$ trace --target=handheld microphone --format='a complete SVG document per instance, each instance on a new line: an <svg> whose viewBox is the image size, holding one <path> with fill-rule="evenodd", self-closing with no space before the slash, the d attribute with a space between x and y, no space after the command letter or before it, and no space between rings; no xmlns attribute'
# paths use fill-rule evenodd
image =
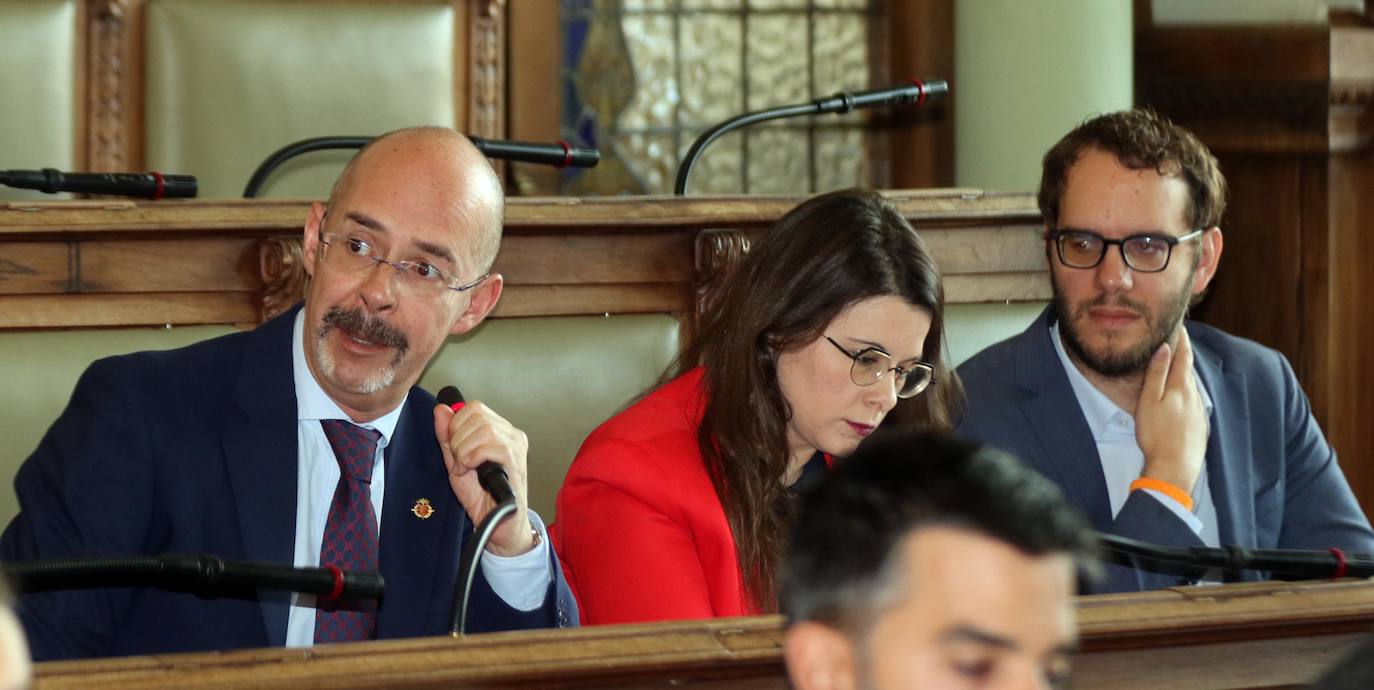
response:
<svg viewBox="0 0 1374 690"><path fill-rule="evenodd" d="M51 167L40 170L0 170L0 184L12 187L37 190L48 193L68 192L107 195L138 197L154 200L164 198L195 198L199 188L196 178L190 175L166 175L157 172L139 173L63 173Z"/></svg>
<svg viewBox="0 0 1374 690"><path fill-rule="evenodd" d="M517 511L518 505L510 488L507 475L498 463L487 461L477 467L479 483L497 504L481 523L474 527L473 538L468 539L460 557L451 621L451 633L457 637L465 634L472 584L475 580L479 553L484 550L496 528L504 519ZM462 394L456 386L446 386L439 391L436 397L441 404L452 407L465 401Z"/></svg>
<svg viewBox="0 0 1374 690"><path fill-rule="evenodd" d="M514 500L514 494L510 487L508 477L501 465L491 461L486 461L476 468L479 483L482 487L492 498L498 504ZM446 406L451 407L458 403L466 402L458 388L450 385L441 389L436 396L438 402Z"/></svg>
<svg viewBox="0 0 1374 690"><path fill-rule="evenodd" d="M718 124L703 132L693 143L683 158L678 170L673 193L680 196L685 194L688 178L695 162L709 144L721 136L736 129L771 120L819 114L840 114L849 112L854 109L897 105L908 103L922 104L932 97L943 96L949 92L949 86L943 79L914 80L907 84L852 93L842 91L830 97L814 99L810 102L783 106L741 114Z"/></svg>
<svg viewBox="0 0 1374 690"><path fill-rule="evenodd" d="M470 136L470 140L481 153L488 157L497 159L550 165L562 169L570 166L588 168L596 166L600 158L598 149L570 145L567 141L560 140L555 144L544 144L510 140L496 140Z"/></svg>

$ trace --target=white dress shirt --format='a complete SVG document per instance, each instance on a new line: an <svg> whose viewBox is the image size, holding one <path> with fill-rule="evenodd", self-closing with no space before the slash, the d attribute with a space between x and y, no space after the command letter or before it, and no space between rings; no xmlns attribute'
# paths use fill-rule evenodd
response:
<svg viewBox="0 0 1374 690"><path fill-rule="evenodd" d="M1141 475L1144 463L1143 453L1138 444L1133 416L1120 408L1086 378L1069 357L1062 343L1058 322L1050 326L1050 336L1096 443L1104 475L1113 518L1119 513L1129 496L1131 483ZM1192 513L1167 494L1151 489L1140 489L1148 492L1186 523L1206 546L1219 546L1216 512L1208 482L1205 462L1192 490L1194 505ZM1210 419L1214 403L1198 375L1195 380L1203 404L1206 417Z"/></svg>
<svg viewBox="0 0 1374 690"><path fill-rule="evenodd" d="M301 567L318 567L326 520L340 475L340 467L319 421L327 419L351 420L323 390L311 374L304 353L304 309L295 319L293 338L293 368L298 416L298 476L294 566ZM542 520L530 510L530 520L541 537L539 545L528 553L513 557L501 557L487 551L482 554L482 570L493 590L513 608L529 612L539 607L552 577L547 536ZM380 432L370 491L379 534L386 480L385 452L401 414L403 403L381 417L360 426ZM314 595L297 594L293 596L288 623L286 647L306 647L313 645L316 612Z"/></svg>

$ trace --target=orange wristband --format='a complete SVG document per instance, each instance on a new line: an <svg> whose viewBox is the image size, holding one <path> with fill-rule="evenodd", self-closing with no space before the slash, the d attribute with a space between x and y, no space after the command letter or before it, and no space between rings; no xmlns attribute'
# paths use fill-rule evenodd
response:
<svg viewBox="0 0 1374 690"><path fill-rule="evenodd" d="M1128 488L1132 491L1139 489L1150 489L1165 494L1179 503L1188 511L1193 511L1193 499L1189 494L1174 484L1153 478L1139 477L1132 482Z"/></svg>

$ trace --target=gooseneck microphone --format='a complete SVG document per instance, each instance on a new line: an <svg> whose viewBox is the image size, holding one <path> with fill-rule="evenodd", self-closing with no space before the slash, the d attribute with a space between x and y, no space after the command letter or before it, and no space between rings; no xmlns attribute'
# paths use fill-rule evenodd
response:
<svg viewBox="0 0 1374 690"><path fill-rule="evenodd" d="M476 469L479 483L497 504L478 526L474 528L473 537L467 541L460 558L450 629L453 636L465 635L467 614L472 584L475 579L479 555L485 548L499 523L518 509L518 504L510 487L508 477L500 464L487 460ZM459 389L454 386L446 386L435 395L440 404L454 408L465 401Z"/></svg>
<svg viewBox="0 0 1374 690"><path fill-rule="evenodd" d="M950 91L947 82L939 79L914 80L901 85L851 93L842 91L832 96L815 99L807 103L782 106L760 111L745 113L720 123L705 131L693 142L678 169L674 192L678 197L685 194L689 175L696 160L708 145L721 136L736 129L771 120L818 114L843 114L859 108L885 107L913 103L919 105L932 98L943 96Z"/></svg>
<svg viewBox="0 0 1374 690"><path fill-rule="evenodd" d="M172 591L189 592L205 597L217 597L254 589L279 590L314 594L323 599L378 599L384 594L384 581L381 574L343 571L335 567L303 568L263 563L228 561L209 555L162 555L124 558L84 558L22 561L0 564L0 571L18 594L26 594L66 590L117 587L150 587Z"/></svg>
<svg viewBox="0 0 1374 690"><path fill-rule="evenodd" d="M1267 571L1284 579L1338 579L1344 577L1374 577L1374 558L1369 554L1347 553L1337 548L1322 550L1284 549L1252 549L1235 546L1220 547L1179 547L1163 546L1110 534L1096 533L1106 552L1106 560L1129 567L1137 567L1135 559L1202 572L1214 568L1219 568L1228 572L1243 570Z"/></svg>
<svg viewBox="0 0 1374 690"><path fill-rule="evenodd" d="M0 184L11 187L36 190L48 193L70 192L77 193L136 197L154 200L165 198L195 198L198 192L198 184L195 176L163 174L158 172L138 173L68 173L49 168L38 170L0 170Z"/></svg>
<svg viewBox="0 0 1374 690"><path fill-rule="evenodd" d="M469 139L481 153L490 158L547 165L559 168L575 167L586 168L594 167L598 164L600 155L598 149L571 145L562 139L554 144L537 143L509 140L488 139L472 136Z"/></svg>
<svg viewBox="0 0 1374 690"><path fill-rule="evenodd" d="M472 136L469 139L484 156L497 159L548 165L559 168L574 167L596 167L600 156L598 149L575 146L561 140L553 144L491 139ZM270 174L278 167L291 158L314 151L336 149L360 149L374 139L369 136L322 136L305 139L288 144L269 155L254 171L243 192L243 198L254 198Z"/></svg>

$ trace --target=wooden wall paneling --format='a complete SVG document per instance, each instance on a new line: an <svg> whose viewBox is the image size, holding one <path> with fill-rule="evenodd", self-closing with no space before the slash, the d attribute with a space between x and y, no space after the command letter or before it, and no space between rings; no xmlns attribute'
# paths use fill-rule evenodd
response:
<svg viewBox="0 0 1374 690"><path fill-rule="evenodd" d="M466 0L461 2L468 15L468 26L464 38L468 46L467 63L463 67L469 75L467 99L467 120L463 131L473 135L490 138L506 138L505 64L506 60L505 0Z"/></svg>
<svg viewBox="0 0 1374 690"><path fill-rule="evenodd" d="M950 187L954 185L954 95L959 87L955 81L953 0L889 0L881 3L881 53L885 58L882 83L898 83L910 79L936 77L945 79L951 86L951 95L940 101L913 108L900 108L876 112L872 122L879 137L874 137L874 145L887 147L882 155L871 155L871 160L885 160L887 175L873 175L886 186L901 189Z"/></svg>
<svg viewBox="0 0 1374 690"><path fill-rule="evenodd" d="M1332 415L1340 413L1330 396L1346 379L1332 370L1329 350L1333 339L1341 330L1337 322L1332 321L1332 311L1339 298L1332 288L1332 261L1342 252L1337 250L1340 245L1331 228L1333 217L1330 213L1331 178L1328 157L1317 154L1305 154L1292 157L1298 172L1297 209L1300 215L1293 220L1292 233L1298 240L1296 287L1297 310L1294 314L1296 322L1286 327L1297 335L1296 357L1281 349L1288 357L1310 401L1313 413L1337 452L1349 451L1348 461L1343 468L1353 483L1355 472L1366 466L1374 469L1367 461L1357 459L1363 456L1374 457L1364 451L1369 445L1349 445L1349 438L1332 432ZM1258 187L1251 190L1247 199L1264 199L1266 194L1287 193ZM1357 493L1368 515L1370 506L1368 500L1374 496Z"/></svg>
<svg viewBox="0 0 1374 690"><path fill-rule="evenodd" d="M1230 189L1230 202L1222 224L1224 246L1221 263L1207 295L1192 311L1194 317L1234 334L1250 338L1283 352L1297 366L1302 359L1300 345L1305 313L1299 300L1303 242L1300 230L1304 222L1302 186L1315 181L1302 179L1303 168L1298 160L1251 154L1223 154L1219 159Z"/></svg>
<svg viewBox="0 0 1374 690"><path fill-rule="evenodd" d="M92 171L120 171L137 170L143 168L143 14L145 0L92 0L86 14L85 86L87 110L84 120L87 130L85 134L86 166Z"/></svg>
<svg viewBox="0 0 1374 690"><path fill-rule="evenodd" d="M1177 28L1136 30L1136 86L1138 103L1152 107L1196 133L1214 153L1326 153L1327 147L1330 50L1328 29L1319 27L1247 28Z"/></svg>
<svg viewBox="0 0 1374 690"><path fill-rule="evenodd" d="M1330 323L1334 326L1325 334L1322 364L1328 381L1324 398L1327 402L1326 429L1337 449L1343 453L1342 466L1367 514L1374 512L1374 462L1369 462L1369 454L1355 451L1374 447L1374 425L1369 422L1374 406L1374 359L1371 355L1374 338L1374 232L1374 150L1365 147L1359 154L1335 157L1330 162L1331 193L1330 197L1331 239L1328 265Z"/></svg>
<svg viewBox="0 0 1374 690"><path fill-rule="evenodd" d="M87 134L89 130L88 119L90 110L89 91L89 48L91 4L79 1L76 5L76 25L73 30L74 42L73 78L74 83L73 116L73 129L71 133L74 155L73 165L75 170L85 171L90 170L90 144Z"/></svg>
<svg viewBox="0 0 1374 690"><path fill-rule="evenodd" d="M227 324L246 328L258 324L261 311L261 298L255 291L226 291L221 292L164 293L150 292L131 294L74 294L0 295L0 329L21 330L178 325Z"/></svg>
<svg viewBox="0 0 1374 690"><path fill-rule="evenodd" d="M25 294L43 294L69 291L73 283L71 249L69 244L62 242L0 242L0 278L0 294L6 295Z"/></svg>
<svg viewBox="0 0 1374 690"><path fill-rule="evenodd" d="M523 141L552 142L561 139L562 87L562 37L559 28L559 0L522 0L508 4L508 62L507 97L510 138ZM507 192L523 196L556 195L559 191L560 171L550 166L517 163L508 165Z"/></svg>

